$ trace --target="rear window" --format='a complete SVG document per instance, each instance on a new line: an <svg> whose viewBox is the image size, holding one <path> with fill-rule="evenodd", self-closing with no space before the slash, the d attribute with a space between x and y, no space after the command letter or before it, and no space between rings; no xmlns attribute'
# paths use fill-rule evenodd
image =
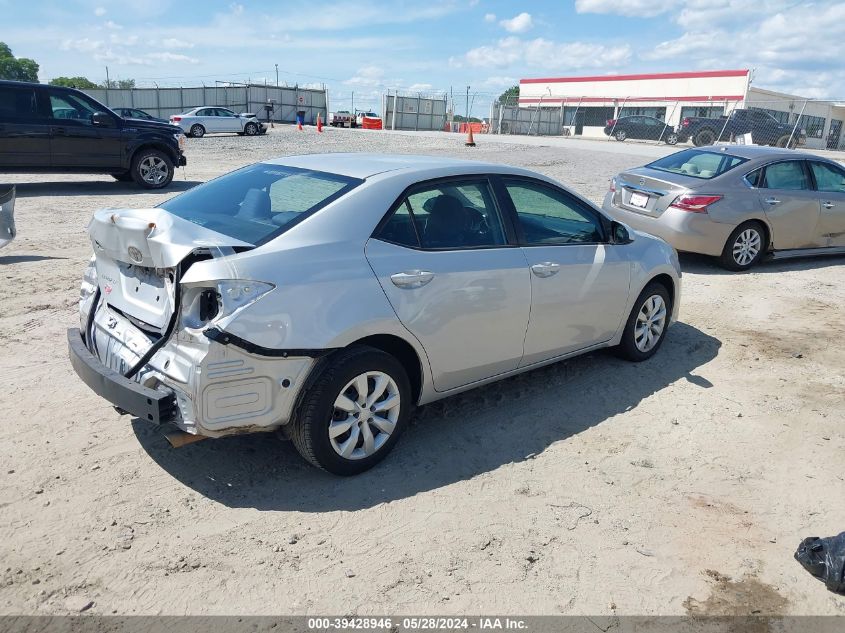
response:
<svg viewBox="0 0 845 633"><path fill-rule="evenodd" d="M259 163L233 172L190 190L163 203L159 207L179 217L214 231L257 246L276 237L309 215L316 212L363 182L358 179L323 172Z"/></svg>
<svg viewBox="0 0 845 633"><path fill-rule="evenodd" d="M720 152L709 151L694 149L687 149L655 161L645 166L664 172L675 173L701 179L710 179L723 174L748 160L744 158Z"/></svg>

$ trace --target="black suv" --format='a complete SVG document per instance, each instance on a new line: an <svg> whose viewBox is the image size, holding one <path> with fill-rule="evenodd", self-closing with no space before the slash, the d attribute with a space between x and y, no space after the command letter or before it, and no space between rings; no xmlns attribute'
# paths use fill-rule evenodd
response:
<svg viewBox="0 0 845 633"><path fill-rule="evenodd" d="M107 173L119 181L134 181L143 188L156 189L166 187L172 180L175 167L187 165L183 152L185 137L180 127L158 122L124 119L90 97L75 89L22 82L0 81L0 172Z"/></svg>

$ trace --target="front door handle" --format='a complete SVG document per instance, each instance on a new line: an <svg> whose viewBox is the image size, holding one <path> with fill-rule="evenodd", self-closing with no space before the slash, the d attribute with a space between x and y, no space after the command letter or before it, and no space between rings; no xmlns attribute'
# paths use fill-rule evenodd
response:
<svg viewBox="0 0 845 633"><path fill-rule="evenodd" d="M830 201L824 201L823 200L822 205L825 209L830 209L837 205Z"/></svg>
<svg viewBox="0 0 845 633"><path fill-rule="evenodd" d="M557 273L561 266L555 262L542 262L531 266L531 271L537 276L543 278L549 277Z"/></svg>
<svg viewBox="0 0 845 633"><path fill-rule="evenodd" d="M778 204L782 201L773 197L768 197L770 198L765 199L765 202L770 205L774 205Z"/></svg>
<svg viewBox="0 0 845 633"><path fill-rule="evenodd" d="M390 277L393 284L400 288L410 289L423 287L431 281L434 277L434 273L429 271L417 270L411 270L395 274Z"/></svg>

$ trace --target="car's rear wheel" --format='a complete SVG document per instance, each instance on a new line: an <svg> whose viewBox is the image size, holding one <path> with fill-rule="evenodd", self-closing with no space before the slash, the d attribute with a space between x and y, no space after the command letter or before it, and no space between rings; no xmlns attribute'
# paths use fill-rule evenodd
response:
<svg viewBox="0 0 845 633"><path fill-rule="evenodd" d="M625 141L627 137L627 133L623 130L619 130L615 132L614 136L616 140L621 142Z"/></svg>
<svg viewBox="0 0 845 633"><path fill-rule="evenodd" d="M190 134L192 137L199 138L203 137L206 132L205 128L200 124L193 124L190 129Z"/></svg>
<svg viewBox="0 0 845 633"><path fill-rule="evenodd" d="M789 134L785 134L779 137L775 143L775 146L781 148L787 148L794 149L797 145L797 138Z"/></svg>
<svg viewBox="0 0 845 633"><path fill-rule="evenodd" d="M160 150L152 149L142 149L137 152L133 158L130 172L133 180L143 188L156 189L166 187L172 180L174 173L173 163L169 156Z"/></svg>
<svg viewBox="0 0 845 633"><path fill-rule="evenodd" d="M670 295L666 287L661 283L654 281L648 284L640 294L635 302L626 324L617 352L621 357L636 362L644 361L654 355L664 340L672 310Z"/></svg>
<svg viewBox="0 0 845 633"><path fill-rule="evenodd" d="M751 221L739 225L731 234L727 240L719 260L721 265L728 270L737 271L747 270L758 263L764 255L767 249L766 231L759 222Z"/></svg>
<svg viewBox="0 0 845 633"><path fill-rule="evenodd" d="M702 146L711 145L716 141L716 134L712 130L706 129L700 131L694 136L693 140L694 146Z"/></svg>
<svg viewBox="0 0 845 633"><path fill-rule="evenodd" d="M258 126L254 123L247 123L244 128L244 133L249 136L253 136L258 134Z"/></svg>
<svg viewBox="0 0 845 633"><path fill-rule="evenodd" d="M131 172L126 172L122 173L117 173L111 174L114 179L120 182L131 182L133 179Z"/></svg>
<svg viewBox="0 0 845 633"><path fill-rule="evenodd" d="M382 460L394 446L406 424L411 406L411 391L407 373L396 358L379 350L364 346L353 346L337 353L323 361L324 365L316 379L303 395L295 419L291 422L290 437L300 454L309 462L334 474L347 476L364 472Z"/></svg>

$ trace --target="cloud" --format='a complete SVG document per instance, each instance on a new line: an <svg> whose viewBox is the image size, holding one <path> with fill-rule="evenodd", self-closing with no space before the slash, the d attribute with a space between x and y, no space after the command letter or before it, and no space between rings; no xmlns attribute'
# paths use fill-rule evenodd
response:
<svg viewBox="0 0 845 633"><path fill-rule="evenodd" d="M484 21L488 23L492 23L496 21L496 15L493 13L486 13L484 17Z"/></svg>
<svg viewBox="0 0 845 633"><path fill-rule="evenodd" d="M355 75L349 79L344 81L344 84L353 86L376 87L383 85L384 70L376 65L370 65L358 69Z"/></svg>
<svg viewBox="0 0 845 633"><path fill-rule="evenodd" d="M532 17L529 13L523 12L510 19L505 19L500 21L500 25L507 31L513 33L525 33L533 27L533 22Z"/></svg>
<svg viewBox="0 0 845 633"><path fill-rule="evenodd" d="M528 68L552 70L565 69L575 70L583 68L613 68L627 63L632 54L630 45L608 46L600 44L579 42L557 42L539 38L528 40L511 36L499 40L495 45L478 47L470 50L462 58L450 60L453 67L460 67L465 64L473 67Z"/></svg>
<svg viewBox="0 0 845 633"><path fill-rule="evenodd" d="M195 44L176 38L166 38L161 41L161 45L166 48L175 49L184 49L193 48Z"/></svg>
<svg viewBox="0 0 845 633"><path fill-rule="evenodd" d="M583 13L612 14L633 17L653 17L669 11L685 4L704 4L699 0L689 0L685 3L675 0L576 0L575 4L576 12ZM715 4L721 0L714 0ZM749 0L743 0L751 4Z"/></svg>
<svg viewBox="0 0 845 633"><path fill-rule="evenodd" d="M105 42L98 40L94 40L87 38L75 39L76 40L70 39L64 40L61 45L62 50L73 51L84 53L88 53L100 50L105 46Z"/></svg>
<svg viewBox="0 0 845 633"><path fill-rule="evenodd" d="M119 30L123 28L122 26L110 20L109 20L105 22L105 27L112 30Z"/></svg>
<svg viewBox="0 0 845 633"><path fill-rule="evenodd" d="M427 83L415 83L409 86L405 89L409 92L431 92L434 88L433 84Z"/></svg>
<svg viewBox="0 0 845 633"><path fill-rule="evenodd" d="M98 7L94 9L94 15L100 17L106 14L106 9L103 7Z"/></svg>

